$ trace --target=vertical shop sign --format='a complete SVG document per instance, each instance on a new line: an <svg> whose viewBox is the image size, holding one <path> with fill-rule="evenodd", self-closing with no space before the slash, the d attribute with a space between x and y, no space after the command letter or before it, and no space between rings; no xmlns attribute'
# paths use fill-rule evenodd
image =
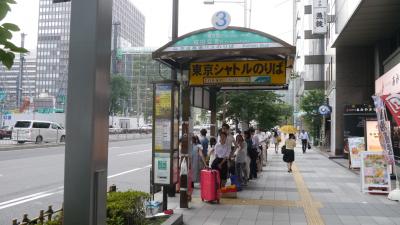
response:
<svg viewBox="0 0 400 225"><path fill-rule="evenodd" d="M312 16L313 18L313 28L312 33L315 34L323 34L327 33L327 0L313 0Z"/></svg>
<svg viewBox="0 0 400 225"><path fill-rule="evenodd" d="M379 132L381 136L380 141L383 148L384 155L390 165L394 163L394 156L392 143L391 139L390 128L388 125L387 120L388 122L385 105L382 100L379 96L374 96L372 97L374 101L378 124Z"/></svg>

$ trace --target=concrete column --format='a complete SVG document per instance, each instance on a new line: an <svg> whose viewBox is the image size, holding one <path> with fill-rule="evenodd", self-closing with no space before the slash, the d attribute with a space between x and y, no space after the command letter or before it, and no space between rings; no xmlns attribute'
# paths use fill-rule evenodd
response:
<svg viewBox="0 0 400 225"><path fill-rule="evenodd" d="M335 133L331 148L335 155L343 155L343 150L344 136L343 132L344 126L344 119L343 114L345 105L350 104L372 104L372 99L371 97L374 93L374 83L375 79L374 72L374 51L373 47L340 47L336 49L336 86L335 97L336 101L333 106L334 113L332 119L333 124L330 131Z"/></svg>
<svg viewBox="0 0 400 225"><path fill-rule="evenodd" d="M66 137L64 193L64 225L106 225L106 204L108 153L108 115L111 50L112 6L112 0L86 0L84 1L72 1L71 14L71 27L67 105L66 124L67 132Z"/></svg>

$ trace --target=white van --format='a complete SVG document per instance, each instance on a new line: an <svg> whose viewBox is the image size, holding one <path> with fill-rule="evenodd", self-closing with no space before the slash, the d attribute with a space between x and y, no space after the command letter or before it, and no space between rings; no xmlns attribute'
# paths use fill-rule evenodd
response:
<svg viewBox="0 0 400 225"><path fill-rule="evenodd" d="M56 123L48 121L24 120L22 121L17 121L13 129L12 134L12 140L19 142L17 143L33 142L37 143L48 142L65 142L65 130L63 127Z"/></svg>

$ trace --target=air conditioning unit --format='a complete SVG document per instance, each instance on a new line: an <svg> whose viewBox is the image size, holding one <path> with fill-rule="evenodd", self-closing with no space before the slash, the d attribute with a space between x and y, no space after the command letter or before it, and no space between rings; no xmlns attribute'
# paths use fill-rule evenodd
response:
<svg viewBox="0 0 400 225"><path fill-rule="evenodd" d="M334 15L327 15L327 23L335 23L336 21L336 16Z"/></svg>

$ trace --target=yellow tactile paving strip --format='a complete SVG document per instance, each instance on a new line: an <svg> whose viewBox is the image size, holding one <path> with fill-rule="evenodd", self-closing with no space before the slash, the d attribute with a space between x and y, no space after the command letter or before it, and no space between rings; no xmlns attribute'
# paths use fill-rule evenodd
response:
<svg viewBox="0 0 400 225"><path fill-rule="evenodd" d="M303 208L307 221L308 225L323 225L325 224L319 212L319 208L323 207L322 203L314 200L305 183L303 177L295 164L292 165L293 175L297 188L298 192L300 196L300 201L276 200L271 200L249 199L235 199L223 198L220 200L220 204L229 205L254 205L265 206L288 207L296 207ZM192 198L192 201L198 202L202 199L198 198Z"/></svg>
<svg viewBox="0 0 400 225"><path fill-rule="evenodd" d="M319 208L323 207L321 203L319 202L314 202L314 201L308 189L300 172L295 164L293 164L292 167L294 179L297 187L298 192L300 196L300 201L304 210L308 225L323 225L325 224L319 212Z"/></svg>

